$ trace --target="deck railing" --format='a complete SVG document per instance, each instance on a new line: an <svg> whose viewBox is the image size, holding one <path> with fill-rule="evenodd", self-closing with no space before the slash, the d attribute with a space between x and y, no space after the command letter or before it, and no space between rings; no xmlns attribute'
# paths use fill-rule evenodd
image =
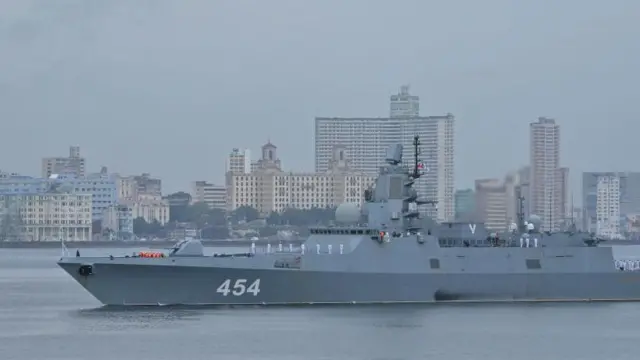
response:
<svg viewBox="0 0 640 360"><path fill-rule="evenodd" d="M319 243L314 246L305 246L305 244L298 246L291 244L285 247L282 243L275 245L270 244L258 246L254 243L252 243L248 251L255 254L288 253L307 254L335 254L337 255L346 253L344 244L334 245L336 246L330 244L322 246Z"/></svg>
<svg viewBox="0 0 640 360"><path fill-rule="evenodd" d="M622 271L640 271L640 259L615 259L614 262L615 268Z"/></svg>

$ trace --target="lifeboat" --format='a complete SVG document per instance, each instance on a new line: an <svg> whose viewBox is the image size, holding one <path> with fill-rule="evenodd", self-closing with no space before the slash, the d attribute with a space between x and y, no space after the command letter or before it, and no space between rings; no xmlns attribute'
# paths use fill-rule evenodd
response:
<svg viewBox="0 0 640 360"><path fill-rule="evenodd" d="M162 253L154 252L139 252L138 255L139 257L152 258L160 258L166 256Z"/></svg>

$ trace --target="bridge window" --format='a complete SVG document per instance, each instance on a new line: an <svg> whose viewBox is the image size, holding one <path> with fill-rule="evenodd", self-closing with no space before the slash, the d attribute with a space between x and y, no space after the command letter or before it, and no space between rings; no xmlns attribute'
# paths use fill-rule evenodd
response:
<svg viewBox="0 0 640 360"><path fill-rule="evenodd" d="M431 258L433 259L430 259L430 265L431 269L439 269L440 267L440 263L439 259L435 258Z"/></svg>

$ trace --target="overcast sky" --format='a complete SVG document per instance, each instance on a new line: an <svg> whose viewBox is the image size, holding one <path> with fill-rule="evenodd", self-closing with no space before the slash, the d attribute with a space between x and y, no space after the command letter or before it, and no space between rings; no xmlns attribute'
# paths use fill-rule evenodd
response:
<svg viewBox="0 0 640 360"><path fill-rule="evenodd" d="M41 156L67 155L69 145L79 145L91 172L105 165L112 171L128 174L149 172L163 179L166 191L188 189L190 181L201 179L222 183L225 157L233 147L250 147L255 155L268 138L277 146L285 169L313 171L313 120L315 116L387 116L389 96L407 82L421 99L421 115L455 114L456 118L456 187L471 187L475 178L498 177L528 162L528 124L539 116L553 117L561 126L561 163L571 168L572 190L578 198L581 171L640 170L637 162L639 122L640 0L495 0L443 1L333 0L179 1L151 0L0 0L0 169L39 176Z"/></svg>

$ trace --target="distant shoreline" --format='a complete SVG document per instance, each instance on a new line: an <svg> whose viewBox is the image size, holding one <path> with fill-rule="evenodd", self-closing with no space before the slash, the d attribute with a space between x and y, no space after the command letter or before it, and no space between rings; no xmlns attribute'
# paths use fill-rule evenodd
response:
<svg viewBox="0 0 640 360"><path fill-rule="evenodd" d="M111 241L99 240L97 241L68 241L64 243L67 248L130 248L138 247L159 248L172 247L177 241L164 240L160 241ZM209 247L221 247L250 246L253 242L257 245L265 245L269 244L276 245L281 243L288 246L288 244L299 245L305 240L299 239L288 240L268 239L253 240L245 239L234 239L232 240L202 240L203 245ZM61 243L56 241L35 242L5 241L0 243L0 248L15 249L36 249L57 248L61 248Z"/></svg>

